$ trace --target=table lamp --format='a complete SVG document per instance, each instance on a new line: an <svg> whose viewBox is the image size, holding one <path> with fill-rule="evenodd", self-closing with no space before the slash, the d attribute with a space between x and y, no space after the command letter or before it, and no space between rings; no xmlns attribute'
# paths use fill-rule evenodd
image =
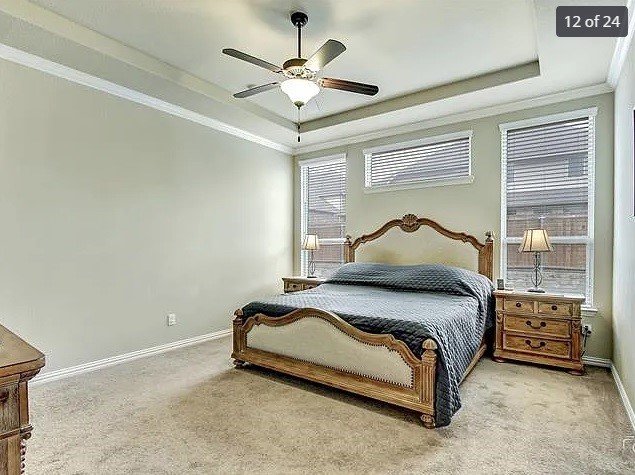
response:
<svg viewBox="0 0 635 475"><path fill-rule="evenodd" d="M543 229L530 229L524 231L523 240L519 249L519 252L534 252L534 272L531 279L534 286L533 288L528 289L528 291L533 292L543 293L546 291L540 288L540 284L542 283L541 262L541 252L552 252L552 248L547 231Z"/></svg>
<svg viewBox="0 0 635 475"><path fill-rule="evenodd" d="M310 255L308 267L308 273L307 277L312 278L316 278L315 271L314 251L319 249L319 240L317 235L312 234L308 234L304 237L302 245L302 249L310 251Z"/></svg>

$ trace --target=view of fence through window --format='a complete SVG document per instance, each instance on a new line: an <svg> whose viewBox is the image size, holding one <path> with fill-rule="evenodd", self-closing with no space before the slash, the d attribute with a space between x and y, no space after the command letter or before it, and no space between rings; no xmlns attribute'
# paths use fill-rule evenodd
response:
<svg viewBox="0 0 635 475"><path fill-rule="evenodd" d="M534 254L530 253L519 253L518 248L525 229L546 229L552 241L553 251L542 254L543 270L543 279L542 287L551 292L583 294L590 298L587 279L589 255L592 245L589 227L589 204L593 178L591 162L593 155L593 116L513 130L503 131L503 155L506 168L506 180L504 184L506 197L506 269L507 282L516 289L525 289L533 286L531 282Z"/></svg>
<svg viewBox="0 0 635 475"><path fill-rule="evenodd" d="M313 252L316 265L316 275L320 277L329 277L344 261L344 245L346 230L346 163L344 157L301 165L301 179L303 236L307 234L315 234L319 236L320 249ZM308 260L308 251L303 251L302 270L306 275Z"/></svg>

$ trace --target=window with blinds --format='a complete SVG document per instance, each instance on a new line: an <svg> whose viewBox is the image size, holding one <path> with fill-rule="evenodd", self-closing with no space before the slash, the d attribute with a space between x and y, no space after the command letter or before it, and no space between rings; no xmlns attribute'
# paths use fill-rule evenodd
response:
<svg viewBox="0 0 635 475"><path fill-rule="evenodd" d="M365 185L367 189L388 189L396 187L407 187L471 182L471 132L460 132L462 133L434 137L422 140L364 150L365 164Z"/></svg>
<svg viewBox="0 0 635 475"><path fill-rule="evenodd" d="M592 305L593 220L594 186L595 111L583 111L578 114L541 119L534 123L515 123L501 126L502 142L503 197L502 250L503 276L512 287L523 290L532 286L530 279L534 256L530 253L519 253L518 249L524 230L539 228L547 230L553 246L553 251L542 254L543 288L550 292L582 294L586 296L586 305Z"/></svg>
<svg viewBox="0 0 635 475"><path fill-rule="evenodd" d="M316 275L320 277L328 277L344 263L344 246L346 230L346 161L344 155L300 162L301 174L301 244L306 234L316 234L319 239L320 249L313 252L316 265ZM310 251L301 251L301 267L303 275L306 275Z"/></svg>

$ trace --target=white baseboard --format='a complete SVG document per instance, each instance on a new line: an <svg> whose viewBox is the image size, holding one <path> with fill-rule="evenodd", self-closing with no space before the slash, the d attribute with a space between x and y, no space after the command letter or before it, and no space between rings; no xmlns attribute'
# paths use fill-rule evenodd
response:
<svg viewBox="0 0 635 475"><path fill-rule="evenodd" d="M635 432L635 412L626 392L615 366L611 363L611 371L619 393L626 411L632 427Z"/></svg>
<svg viewBox="0 0 635 475"><path fill-rule="evenodd" d="M216 339L230 335L233 330L227 329L165 344L103 359L51 372L36 376L29 385L33 386L46 383L85 373L105 368L111 366L154 355Z"/></svg>
<svg viewBox="0 0 635 475"><path fill-rule="evenodd" d="M583 356L582 359L583 363L587 365L592 366L608 368L612 368L612 362L610 359L600 358L592 356Z"/></svg>

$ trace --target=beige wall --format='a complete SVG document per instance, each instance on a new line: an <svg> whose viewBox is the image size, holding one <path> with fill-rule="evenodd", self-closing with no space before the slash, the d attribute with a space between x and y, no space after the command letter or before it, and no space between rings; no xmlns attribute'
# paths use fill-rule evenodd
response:
<svg viewBox="0 0 635 475"><path fill-rule="evenodd" d="M258 295L281 291L279 278L292 270L292 162L289 156L231 136L12 63L0 62L0 223L0 323L17 332L47 354L49 371L228 328L233 310ZM178 325L167 328L166 317L169 312L177 313Z"/></svg>
<svg viewBox="0 0 635 475"><path fill-rule="evenodd" d="M633 167L634 155L633 142L634 138L633 111L635 107L635 43L632 43L615 92L615 159L614 246L613 305L614 325L613 329L614 347L613 360L631 402L635 405L635 231L634 205L633 201L634 171Z"/></svg>
<svg viewBox="0 0 635 475"><path fill-rule="evenodd" d="M595 306L599 311L596 317L590 318L594 332L589 341L587 354L610 359L612 351L611 343L612 215L613 187L613 98L611 93L599 96L429 129L417 132L298 156L297 160L347 152L347 231L353 236L372 231L389 219L402 216L409 212L435 219L450 229L466 231L480 238L486 230L493 230L500 235L500 214L501 203L500 170L501 157L499 124L529 118L598 106L596 145L597 178L595 218L596 234L594 269L595 285ZM377 193L364 193L364 161L362 152L364 148L460 131L473 130L472 164L474 179L473 184L425 188ZM397 253L389 256L392 260L402 260L403 254L412 255L419 240L402 241L397 249L404 252L401 256ZM299 193L296 185L296 243L298 243ZM495 251L495 269L498 274L500 249L497 244ZM295 269L299 270L298 246L295 246ZM299 184L297 166L295 184Z"/></svg>

